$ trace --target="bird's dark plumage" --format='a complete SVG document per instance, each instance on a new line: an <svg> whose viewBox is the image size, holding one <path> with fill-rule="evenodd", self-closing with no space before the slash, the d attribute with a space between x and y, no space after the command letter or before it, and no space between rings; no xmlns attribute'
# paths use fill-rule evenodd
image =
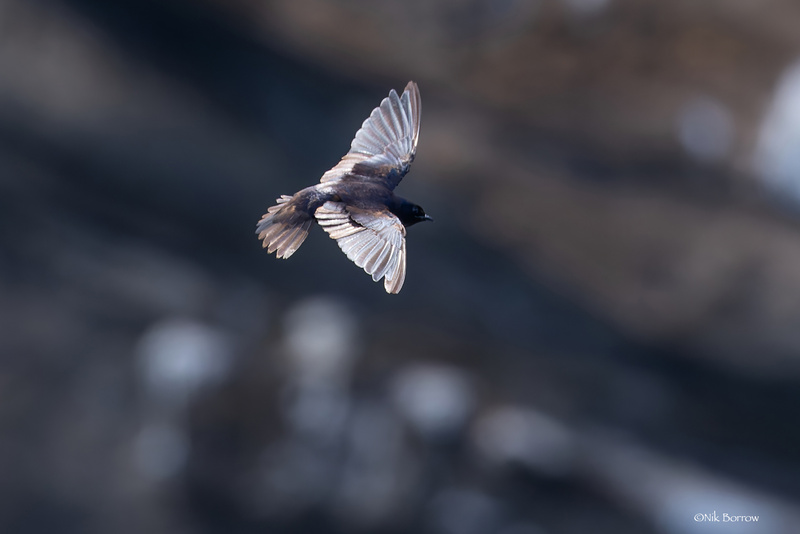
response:
<svg viewBox="0 0 800 534"><path fill-rule="evenodd" d="M404 284L406 268L406 227L430 219L420 207L394 195L393 191L408 171L415 155L419 135L421 102L418 87L410 81L400 97L393 89L364 122L352 141L350 150L338 164L323 174L319 184L305 188L292 196L281 196L258 223L256 233L269 253L276 252L278 258L288 258L297 250L306 238L312 222L316 221L338 244L347 257L372 276L375 282L383 278L387 293L398 293Z"/></svg>

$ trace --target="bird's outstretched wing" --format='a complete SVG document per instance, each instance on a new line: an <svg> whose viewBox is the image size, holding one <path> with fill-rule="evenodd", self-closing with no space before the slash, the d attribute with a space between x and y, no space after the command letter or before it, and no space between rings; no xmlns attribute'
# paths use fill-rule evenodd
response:
<svg viewBox="0 0 800 534"><path fill-rule="evenodd" d="M421 97L416 83L410 81L400 97L393 88L389 94L364 122L352 141L350 150L338 164L324 174L321 179L321 183L337 181L351 174L355 174L379 180L385 180L390 189L394 189L408 171L410 165L414 158L418 141L420 125Z"/></svg>
<svg viewBox="0 0 800 534"><path fill-rule="evenodd" d="M388 210L365 210L345 205L344 203L328 201L316 210L315 215L317 221L331 238L335 239L343 252L358 266L363 268L376 282L385 276L384 286L387 293L398 293L402 287L405 279L406 265L405 228L398 218Z"/></svg>

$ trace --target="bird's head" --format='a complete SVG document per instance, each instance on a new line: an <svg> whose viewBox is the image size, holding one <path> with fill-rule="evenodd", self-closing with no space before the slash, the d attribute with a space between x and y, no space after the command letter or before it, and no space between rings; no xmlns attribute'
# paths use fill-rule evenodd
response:
<svg viewBox="0 0 800 534"><path fill-rule="evenodd" d="M410 203L404 203L399 211L398 216L405 227L408 227L419 222L426 221L432 221L433 219L425 213L422 207L418 205Z"/></svg>

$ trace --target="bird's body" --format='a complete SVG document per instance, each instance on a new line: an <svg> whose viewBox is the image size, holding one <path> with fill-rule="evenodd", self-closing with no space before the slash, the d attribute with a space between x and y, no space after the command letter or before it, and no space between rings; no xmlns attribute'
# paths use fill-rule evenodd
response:
<svg viewBox="0 0 800 534"><path fill-rule="evenodd" d="M305 240L312 222L317 222L339 245L348 257L377 281L384 277L386 292L399 293L405 278L405 228L419 222L430 219L420 207L395 195L393 191L407 172L415 155L419 131L420 96L416 84L409 82L401 97L393 90L372 113L357 133L349 151L337 165L324 174L319 184L305 188L291 196L282 196L259 221L256 232L270 254L276 250L278 258L289 258Z"/></svg>

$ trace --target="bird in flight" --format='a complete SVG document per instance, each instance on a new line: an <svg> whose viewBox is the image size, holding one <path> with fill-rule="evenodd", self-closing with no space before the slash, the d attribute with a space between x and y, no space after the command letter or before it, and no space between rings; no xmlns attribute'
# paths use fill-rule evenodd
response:
<svg viewBox="0 0 800 534"><path fill-rule="evenodd" d="M364 122L352 141L350 150L337 165L324 173L319 183L303 189L292 196L282 195L257 224L256 233L269 253L276 252L278 258L289 258L305 240L312 222L316 221L340 247L347 257L376 281L383 278L386 292L396 294L403 287L406 271L406 228L421 221L432 220L421 207L395 195L393 191L407 173L414 158L419 137L421 100L417 84L409 81L400 97L393 88L389 94Z"/></svg>

